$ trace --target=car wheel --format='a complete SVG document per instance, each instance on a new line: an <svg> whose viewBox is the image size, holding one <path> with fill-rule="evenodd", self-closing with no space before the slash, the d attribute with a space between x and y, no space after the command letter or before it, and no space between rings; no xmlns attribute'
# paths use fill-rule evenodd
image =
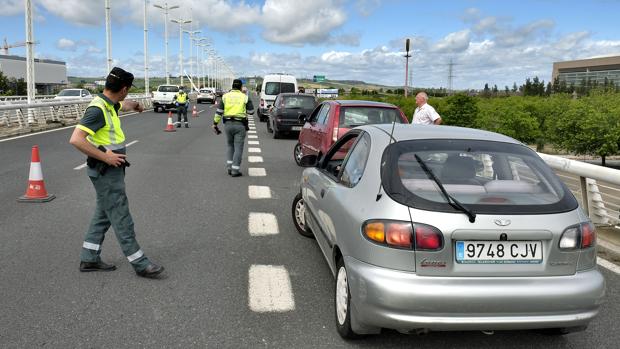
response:
<svg viewBox="0 0 620 349"><path fill-rule="evenodd" d="M294 152L294 159L297 165L300 166L301 166L301 159L303 155L302 152L302 147L300 143L298 143L295 145Z"/></svg>
<svg viewBox="0 0 620 349"><path fill-rule="evenodd" d="M351 327L351 299L346 268L342 256L337 263L337 274L335 282L335 313L337 330L341 337L345 339L353 339L361 337L353 331Z"/></svg>
<svg viewBox="0 0 620 349"><path fill-rule="evenodd" d="M295 226L299 234L306 237L310 238L314 238L313 232L307 227L306 222L306 217L305 213L306 209L305 203L300 192L295 197L292 204L292 218Z"/></svg>

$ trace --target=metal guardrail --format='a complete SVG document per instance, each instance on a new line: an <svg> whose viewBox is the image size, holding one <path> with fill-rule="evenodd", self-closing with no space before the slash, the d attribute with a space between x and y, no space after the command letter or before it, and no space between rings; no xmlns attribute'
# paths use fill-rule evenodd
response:
<svg viewBox="0 0 620 349"><path fill-rule="evenodd" d="M592 221L593 223L601 225L616 225L620 223L620 218L619 214L620 206L620 170L608 168L546 154L537 153L550 167L559 172L558 174L577 198L581 205ZM566 175L568 174L578 177L577 178Z"/></svg>
<svg viewBox="0 0 620 349"><path fill-rule="evenodd" d="M14 128L25 129L44 126L49 123L68 123L75 122L81 118L91 100L63 100L54 102L50 101L43 101L30 104L21 103L0 105L0 128ZM146 110L152 108L151 98L141 95L128 96L127 100L136 100L142 102Z"/></svg>

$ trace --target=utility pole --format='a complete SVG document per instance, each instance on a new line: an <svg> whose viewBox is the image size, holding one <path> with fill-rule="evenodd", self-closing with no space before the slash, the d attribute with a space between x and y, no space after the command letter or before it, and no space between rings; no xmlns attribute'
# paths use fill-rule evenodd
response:
<svg viewBox="0 0 620 349"><path fill-rule="evenodd" d="M412 56L409 54L410 44L410 40L411 39L407 38L405 47L406 49L406 53L404 57L406 58L405 80L404 94L405 98L408 96L408 73L409 75L408 68L408 64L409 58Z"/></svg>
<svg viewBox="0 0 620 349"><path fill-rule="evenodd" d="M107 74L111 71L112 67L111 48L111 37L110 14L110 0L105 0L105 10L106 32L107 54L107 71L105 75L107 76Z"/></svg>
<svg viewBox="0 0 620 349"><path fill-rule="evenodd" d="M451 58L448 65L449 66L448 75L448 95L452 95L453 91L453 85L454 71L453 67L457 64L454 63L452 58Z"/></svg>
<svg viewBox="0 0 620 349"><path fill-rule="evenodd" d="M170 21L179 24L179 60L180 82L181 87L184 83L183 74L183 50L182 46L183 38L182 34L183 32L183 24L191 23L191 21L182 19L178 18L180 19L173 19Z"/></svg>
<svg viewBox="0 0 620 349"><path fill-rule="evenodd" d="M148 67L148 36L147 13L147 6L148 0L144 0L144 16L143 21L144 25L144 71L145 93L145 97L148 97L149 93L150 93Z"/></svg>
<svg viewBox="0 0 620 349"><path fill-rule="evenodd" d="M168 68L168 15L168 11L174 9L179 8L178 4L170 7L165 2L164 6L159 5L155 4L154 7L164 10L165 15L164 20L165 34L164 33L165 39L165 68L166 80L166 84L170 85L170 80L169 78L170 74Z"/></svg>
<svg viewBox="0 0 620 349"><path fill-rule="evenodd" d="M33 32L32 9L31 0L25 0L25 11L26 41L26 56L27 62L26 66L27 98L27 103L30 104L34 103L36 90L35 89L34 59L33 47L34 45ZM34 123L34 119L33 110L29 108L28 111L28 124Z"/></svg>

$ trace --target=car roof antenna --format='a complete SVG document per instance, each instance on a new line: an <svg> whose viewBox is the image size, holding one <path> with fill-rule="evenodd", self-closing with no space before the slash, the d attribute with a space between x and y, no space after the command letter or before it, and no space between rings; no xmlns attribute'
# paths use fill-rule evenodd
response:
<svg viewBox="0 0 620 349"><path fill-rule="evenodd" d="M388 144L392 144L392 141L395 141L394 137L393 139L394 128L395 130L396 116L396 112L392 113L394 114L392 125L392 127L389 137L390 135L390 143ZM383 194L382 193L382 184L380 180L378 192L376 196L376 202L378 202L381 198ZM381 166L381 172L385 164L385 163L382 163Z"/></svg>

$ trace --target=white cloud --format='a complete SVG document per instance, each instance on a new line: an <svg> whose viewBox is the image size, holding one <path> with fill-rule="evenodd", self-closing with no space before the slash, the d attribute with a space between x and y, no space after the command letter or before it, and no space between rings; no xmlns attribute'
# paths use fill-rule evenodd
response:
<svg viewBox="0 0 620 349"><path fill-rule="evenodd" d="M435 45L434 50L438 52L461 52L465 50L469 47L471 35L469 34L471 33L469 29L449 34L441 40Z"/></svg>
<svg viewBox="0 0 620 349"><path fill-rule="evenodd" d="M0 0L0 9L2 9L2 16L10 16L15 15L21 13L23 13L25 10L24 0Z"/></svg>
<svg viewBox="0 0 620 349"><path fill-rule="evenodd" d="M356 7L359 13L363 16L367 17L371 15L377 8L381 6L381 0L356 0Z"/></svg>
<svg viewBox="0 0 620 349"><path fill-rule="evenodd" d="M71 51L75 51L76 49L76 43L72 40L64 38L62 38L57 41L56 46L58 49L62 50Z"/></svg>
<svg viewBox="0 0 620 349"><path fill-rule="evenodd" d="M302 2L294 0L266 0L262 9L263 15L261 21L264 28L263 37L268 41L276 43L300 45L307 43L320 43L330 38L332 31L342 26L346 20L347 17L344 10L339 5L341 1L335 0L322 0L306 1Z"/></svg>

